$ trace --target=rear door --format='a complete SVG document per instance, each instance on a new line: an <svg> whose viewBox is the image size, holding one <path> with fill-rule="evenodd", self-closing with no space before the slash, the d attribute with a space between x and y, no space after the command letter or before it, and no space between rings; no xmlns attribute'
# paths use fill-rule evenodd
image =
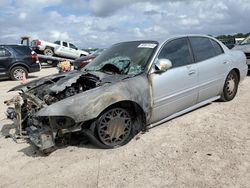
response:
<svg viewBox="0 0 250 188"><path fill-rule="evenodd" d="M11 59L11 54L8 50L3 47L0 47L0 76L2 76L8 74L8 70L11 65L12 57Z"/></svg>
<svg viewBox="0 0 250 188"><path fill-rule="evenodd" d="M68 57L70 57L70 51L68 45L68 43L67 42L61 41L61 45L58 49L57 51L57 55Z"/></svg>
<svg viewBox="0 0 250 188"><path fill-rule="evenodd" d="M72 58L76 58L80 57L80 54L78 50L77 51L77 47L70 43L69 42L69 46L72 53Z"/></svg>
<svg viewBox="0 0 250 188"><path fill-rule="evenodd" d="M172 63L172 67L165 72L161 73L154 73L150 75L152 84L153 107L152 112L151 123L154 123L163 119L171 115L183 110L196 104L198 95L197 85L198 77L197 65L193 63L194 61L187 36L182 38L175 39L165 44L158 56L158 59L169 59Z"/></svg>
<svg viewBox="0 0 250 188"><path fill-rule="evenodd" d="M198 81L199 93L198 102L204 101L214 97L220 95L221 89L223 87L228 67L228 59L220 45L217 41L206 37L189 37L189 38L196 62L198 66L198 70L199 74L198 77Z"/></svg>

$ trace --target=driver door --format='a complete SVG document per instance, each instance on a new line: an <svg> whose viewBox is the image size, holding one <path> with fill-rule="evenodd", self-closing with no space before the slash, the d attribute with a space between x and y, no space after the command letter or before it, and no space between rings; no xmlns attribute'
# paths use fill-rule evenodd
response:
<svg viewBox="0 0 250 188"><path fill-rule="evenodd" d="M150 75L152 83L152 94L153 104L151 122L149 123L154 123L164 119L169 116L183 110L196 104L198 96L198 91L197 87L198 79L198 72L197 66L194 61L188 39L185 37L181 38L175 39L165 44L158 56L158 59L169 59L172 63L172 67L166 71L161 73L154 72Z"/></svg>

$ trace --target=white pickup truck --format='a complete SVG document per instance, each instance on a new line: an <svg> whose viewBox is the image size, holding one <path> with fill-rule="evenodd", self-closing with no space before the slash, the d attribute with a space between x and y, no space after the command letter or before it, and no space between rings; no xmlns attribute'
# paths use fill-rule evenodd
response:
<svg viewBox="0 0 250 188"><path fill-rule="evenodd" d="M50 56L56 56L70 58L75 59L81 57L79 56L84 56L89 55L89 53L85 51L81 50L79 50L76 46L71 43L63 41L56 41L53 43L38 39L37 40L33 40L31 43L31 48L37 52L37 53L41 52L45 55Z"/></svg>

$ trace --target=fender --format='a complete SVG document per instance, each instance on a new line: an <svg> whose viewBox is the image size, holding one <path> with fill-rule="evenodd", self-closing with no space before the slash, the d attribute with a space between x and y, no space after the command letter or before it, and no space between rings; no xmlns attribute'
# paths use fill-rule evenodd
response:
<svg viewBox="0 0 250 188"><path fill-rule="evenodd" d="M97 117L104 110L108 107L118 102L125 101L131 101L137 103L142 109L146 115L146 121L148 120L151 114L151 98L150 85L146 76L145 75L141 75L129 79L118 82L114 84L106 84L97 88L83 92L55 103L42 109L35 114L38 116L66 116L72 118L76 123L85 121L93 119Z"/></svg>
<svg viewBox="0 0 250 188"><path fill-rule="evenodd" d="M18 66L22 66L26 68L28 72L30 72L29 68L25 63L21 61L18 61L16 62L10 66L9 70L10 70L14 67Z"/></svg>

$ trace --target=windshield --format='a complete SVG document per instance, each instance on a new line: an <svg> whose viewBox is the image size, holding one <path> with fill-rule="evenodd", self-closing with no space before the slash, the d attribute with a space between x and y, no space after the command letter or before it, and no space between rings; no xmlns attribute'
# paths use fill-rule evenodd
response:
<svg viewBox="0 0 250 188"><path fill-rule="evenodd" d="M143 72L147 65L158 44L156 41L135 41L131 42L126 42L115 44L105 51L93 61L87 65L81 70L85 71L106 71L114 73L123 74L138 74Z"/></svg>
<svg viewBox="0 0 250 188"><path fill-rule="evenodd" d="M241 46L243 44L250 44L250 36L249 36L241 42Z"/></svg>

